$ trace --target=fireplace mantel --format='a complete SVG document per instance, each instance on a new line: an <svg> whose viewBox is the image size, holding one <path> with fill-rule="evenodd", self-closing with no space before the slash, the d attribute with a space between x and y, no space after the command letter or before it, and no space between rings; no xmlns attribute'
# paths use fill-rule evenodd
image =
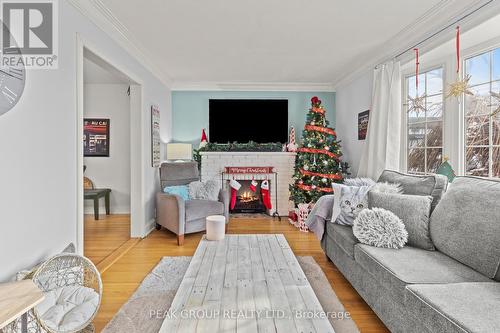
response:
<svg viewBox="0 0 500 333"><path fill-rule="evenodd" d="M203 181L210 180L216 180L221 182L221 186L225 186L222 180L221 176L226 167L236 167L240 166L247 167L273 167L277 175L277 182L276 191L274 185L271 186L271 200L274 206L277 198L278 202L278 213L282 216L287 216L289 210L292 206L289 200L289 185L291 184L294 171L296 153L290 152L200 152L201 158L201 177ZM242 180L254 179L264 179L268 176L264 174L236 174L229 177Z"/></svg>

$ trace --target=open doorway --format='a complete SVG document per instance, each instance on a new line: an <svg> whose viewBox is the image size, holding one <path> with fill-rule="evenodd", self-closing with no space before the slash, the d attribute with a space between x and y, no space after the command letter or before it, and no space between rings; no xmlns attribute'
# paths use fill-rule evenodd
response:
<svg viewBox="0 0 500 333"><path fill-rule="evenodd" d="M83 170L83 182L81 187L82 201L78 219L81 244L80 251L98 266L112 256L130 241L135 224L140 223L133 217L138 215L132 202L140 200L135 193L138 175L132 172L135 168L134 157L140 153L132 143L141 137L141 126L131 126L140 114L140 86L128 76L88 49L83 46L80 97L81 130L83 135L83 148L79 157L79 165Z"/></svg>

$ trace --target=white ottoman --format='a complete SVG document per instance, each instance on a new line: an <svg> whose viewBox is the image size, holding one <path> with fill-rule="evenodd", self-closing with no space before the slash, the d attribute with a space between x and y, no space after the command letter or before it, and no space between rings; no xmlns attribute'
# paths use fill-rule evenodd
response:
<svg viewBox="0 0 500 333"><path fill-rule="evenodd" d="M214 240L212 241L220 240L224 239L225 233L225 228L226 220L224 216L220 215L214 215L206 217L206 236L207 240Z"/></svg>

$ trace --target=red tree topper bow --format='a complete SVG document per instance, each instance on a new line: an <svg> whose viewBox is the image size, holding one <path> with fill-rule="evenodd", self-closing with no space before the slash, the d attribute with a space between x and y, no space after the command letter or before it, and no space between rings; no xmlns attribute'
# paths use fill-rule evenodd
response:
<svg viewBox="0 0 500 333"><path fill-rule="evenodd" d="M321 104L321 100L318 100L320 99L316 96L315 96L311 98L311 102L313 105L317 105Z"/></svg>

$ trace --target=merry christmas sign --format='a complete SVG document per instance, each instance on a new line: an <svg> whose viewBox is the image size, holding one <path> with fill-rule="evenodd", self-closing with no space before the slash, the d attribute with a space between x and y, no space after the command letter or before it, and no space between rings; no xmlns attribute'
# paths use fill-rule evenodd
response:
<svg viewBox="0 0 500 333"><path fill-rule="evenodd" d="M256 166L249 167L239 166L237 167L225 167L225 173L232 174L266 174L273 173L274 171L274 167L254 167Z"/></svg>

